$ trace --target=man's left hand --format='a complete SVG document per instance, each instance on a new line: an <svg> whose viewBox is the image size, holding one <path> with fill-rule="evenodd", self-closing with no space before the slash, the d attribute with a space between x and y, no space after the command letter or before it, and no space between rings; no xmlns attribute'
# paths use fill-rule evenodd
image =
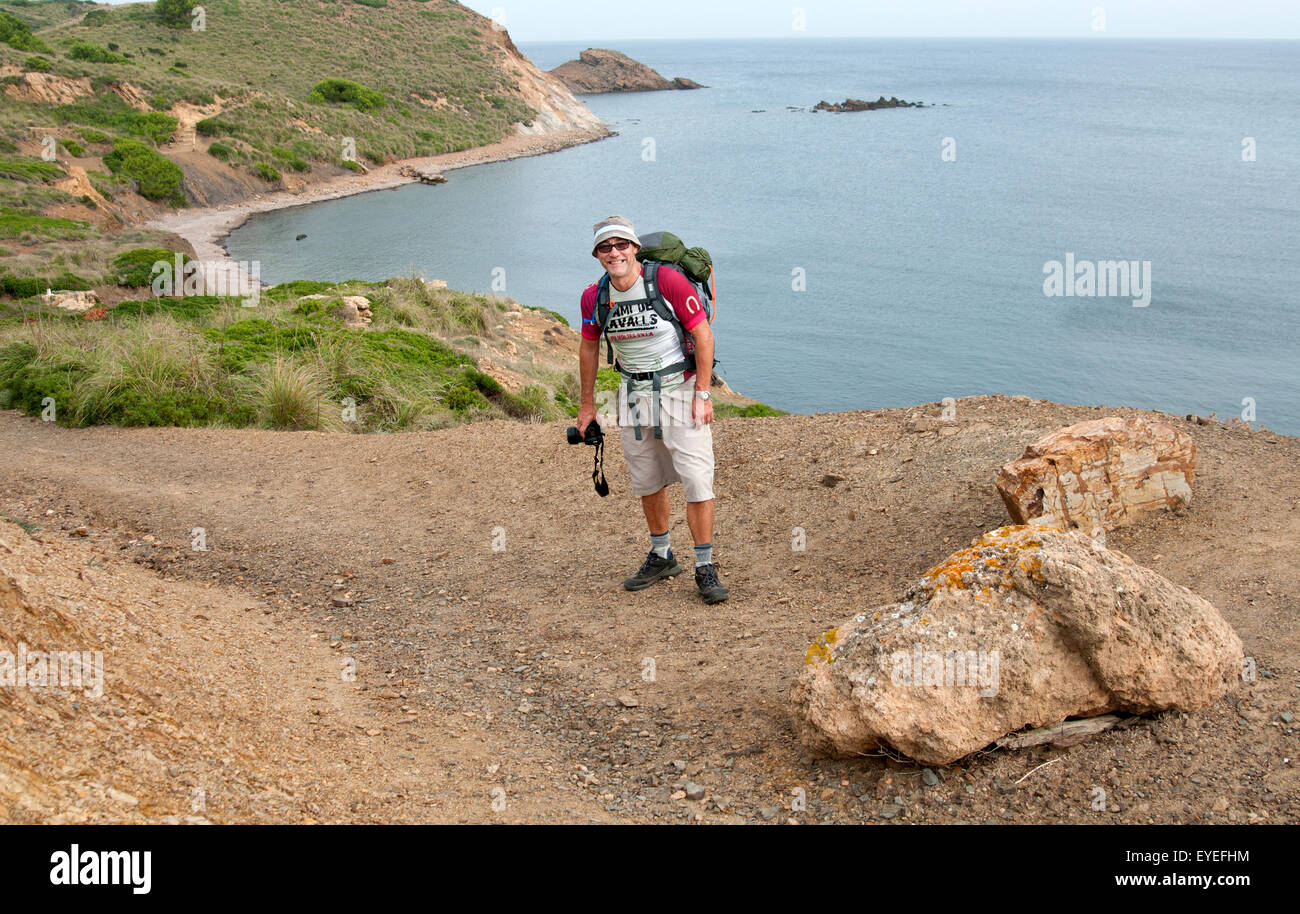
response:
<svg viewBox="0 0 1300 914"><path fill-rule="evenodd" d="M693 396L692 415L696 428L700 428L706 425L712 424L714 419L714 410L712 400L704 400Z"/></svg>

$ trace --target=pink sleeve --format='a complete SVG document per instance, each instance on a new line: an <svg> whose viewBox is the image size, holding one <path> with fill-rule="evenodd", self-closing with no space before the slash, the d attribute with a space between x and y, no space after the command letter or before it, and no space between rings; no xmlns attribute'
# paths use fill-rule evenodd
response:
<svg viewBox="0 0 1300 914"><path fill-rule="evenodd" d="M707 317L695 287L676 269L667 266L659 268L658 281L662 294L672 304L684 330L691 330Z"/></svg>
<svg viewBox="0 0 1300 914"><path fill-rule="evenodd" d="M598 285L594 284L585 289L581 299L582 331L582 338L590 340L596 340L601 338L596 326L595 309L598 291Z"/></svg>

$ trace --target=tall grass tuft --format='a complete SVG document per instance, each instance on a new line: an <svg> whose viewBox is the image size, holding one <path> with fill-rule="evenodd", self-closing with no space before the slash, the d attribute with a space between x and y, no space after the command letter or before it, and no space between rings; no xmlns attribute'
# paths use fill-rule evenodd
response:
<svg viewBox="0 0 1300 914"><path fill-rule="evenodd" d="M325 401L325 387L317 366L277 359L266 367L255 385L259 419L263 425L282 430L303 430L334 426L333 418L334 406Z"/></svg>

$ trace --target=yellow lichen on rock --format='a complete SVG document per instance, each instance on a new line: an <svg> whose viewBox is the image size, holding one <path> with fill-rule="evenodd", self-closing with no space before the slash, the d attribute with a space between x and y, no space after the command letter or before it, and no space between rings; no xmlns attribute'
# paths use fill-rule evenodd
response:
<svg viewBox="0 0 1300 914"><path fill-rule="evenodd" d="M828 664L834 662L831 646L835 644L838 639L839 628L832 628L822 635L810 646L805 655L805 665L811 665L818 659Z"/></svg>
<svg viewBox="0 0 1300 914"><path fill-rule="evenodd" d="M944 589L967 589L977 582L983 588L995 583L1004 588L1012 587L1011 570L1019 563L1020 569L1032 573L1041 566L1041 560L1033 555L1021 557L1024 553L1041 548L1041 528L1037 525L1017 525L1003 527L985 534L968 547L955 553L943 562L933 567L921 577L921 588L933 591ZM989 582L989 575L999 573L997 582Z"/></svg>

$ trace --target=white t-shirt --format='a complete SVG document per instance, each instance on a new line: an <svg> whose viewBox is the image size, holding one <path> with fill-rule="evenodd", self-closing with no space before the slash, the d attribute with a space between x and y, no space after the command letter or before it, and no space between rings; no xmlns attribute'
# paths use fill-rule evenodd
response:
<svg viewBox="0 0 1300 914"><path fill-rule="evenodd" d="M610 285L611 312L607 325L608 336L614 347L618 363L629 372L645 374L682 361L686 358L676 330L671 323L662 319L649 302L639 305L625 304L646 298L645 282L642 276L629 290L621 292ZM684 372L663 376L661 389L666 392L681 386L685 380ZM652 381L632 381L632 390L636 393L652 390Z"/></svg>

